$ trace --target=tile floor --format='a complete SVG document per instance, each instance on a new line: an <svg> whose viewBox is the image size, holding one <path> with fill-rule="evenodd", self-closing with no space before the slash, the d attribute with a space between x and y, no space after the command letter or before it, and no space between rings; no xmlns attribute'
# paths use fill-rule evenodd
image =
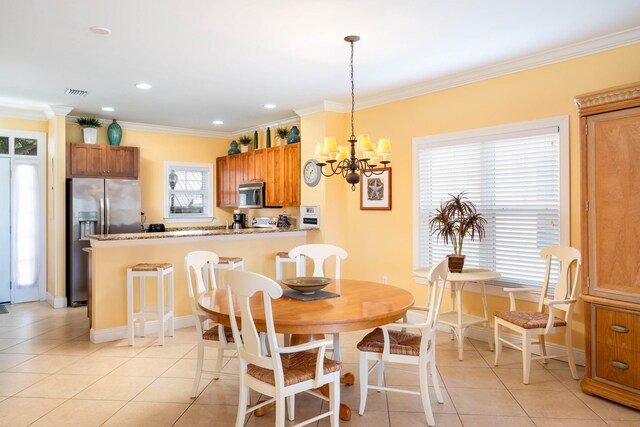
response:
<svg viewBox="0 0 640 427"><path fill-rule="evenodd" d="M9 314L0 314L0 426L234 426L238 388L233 378L213 381L203 378L198 399L189 398L196 361L194 328L177 330L175 337L166 339L164 347L156 346L154 337L137 338L135 347L129 347L124 340L96 345L90 343L85 308L52 309L46 302L9 306ZM530 386L521 384L521 364L519 352L504 350L504 365L493 368L493 356L485 342L470 340L465 343L465 361L457 361L455 346L445 333L438 337L437 351L438 368L442 381L445 404L437 404L431 393L437 427L526 426L596 427L601 426L623 427L640 426L640 412L582 393L577 381L572 380L566 363L552 361L546 366L533 362ZM359 388L342 386L342 401L351 405L353 412L352 420L343 426L422 426L427 425L418 396L371 391L364 417L357 414ZM363 332L342 335L344 370L357 374L358 353L354 346ZM297 421L316 415L322 410L323 403L307 394L297 398ZM417 378L409 373L386 371L387 385L404 385L417 390ZM245 426L273 426L275 417L272 411L262 418L249 417ZM224 368L231 372L237 369L237 361L231 359ZM323 420L317 425L328 426L328 421ZM259 397L253 393L252 401Z"/></svg>

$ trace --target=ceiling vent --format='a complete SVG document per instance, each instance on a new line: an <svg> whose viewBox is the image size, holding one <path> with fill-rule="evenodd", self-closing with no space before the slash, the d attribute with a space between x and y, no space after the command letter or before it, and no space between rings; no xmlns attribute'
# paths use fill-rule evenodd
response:
<svg viewBox="0 0 640 427"><path fill-rule="evenodd" d="M73 96L86 96L88 93L88 91L75 89L68 88L65 90L65 94Z"/></svg>

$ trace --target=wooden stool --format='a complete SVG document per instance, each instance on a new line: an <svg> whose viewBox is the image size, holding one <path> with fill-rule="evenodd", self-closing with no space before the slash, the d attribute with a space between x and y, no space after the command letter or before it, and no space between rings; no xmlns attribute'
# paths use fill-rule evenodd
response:
<svg viewBox="0 0 640 427"><path fill-rule="evenodd" d="M296 264L296 258L290 258L287 252L278 252L276 256L276 269L275 280L279 281L282 280L282 263L291 263ZM305 260L303 255L301 261L301 267L304 272L305 266Z"/></svg>
<svg viewBox="0 0 640 427"><path fill-rule="evenodd" d="M214 269L216 277L216 282L219 287L221 283L220 280L220 275L219 270L231 270L235 269L244 270L244 263L242 257L219 257L219 260L218 264L214 264Z"/></svg>
<svg viewBox="0 0 640 427"><path fill-rule="evenodd" d="M147 319L157 319L158 325L158 345L164 345L165 323L168 320L168 332L169 336L174 336L174 298L173 275L173 266L169 263L145 263L136 265L127 269L127 311L128 317L127 332L129 345L134 345L134 324L136 320L140 320L140 335L145 337L145 324ZM157 306L147 306L145 296L145 277L157 277ZM139 312L134 312L134 278L139 277ZM165 307L164 276L168 276L167 292L166 305Z"/></svg>

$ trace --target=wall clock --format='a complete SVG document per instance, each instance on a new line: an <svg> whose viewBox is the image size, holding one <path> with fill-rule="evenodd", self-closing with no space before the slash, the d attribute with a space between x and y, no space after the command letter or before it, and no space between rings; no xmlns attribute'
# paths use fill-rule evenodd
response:
<svg viewBox="0 0 640 427"><path fill-rule="evenodd" d="M305 164L303 170L303 175L304 181L307 185L311 187L316 186L319 182L321 177L320 168L317 164L318 162L314 159L309 159Z"/></svg>

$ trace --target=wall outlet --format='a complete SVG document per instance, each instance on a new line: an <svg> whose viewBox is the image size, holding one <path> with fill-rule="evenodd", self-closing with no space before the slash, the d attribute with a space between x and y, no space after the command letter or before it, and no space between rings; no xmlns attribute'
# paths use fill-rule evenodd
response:
<svg viewBox="0 0 640 427"><path fill-rule="evenodd" d="M382 282L383 284L387 284L388 282L388 277L386 276L382 276Z"/></svg>

